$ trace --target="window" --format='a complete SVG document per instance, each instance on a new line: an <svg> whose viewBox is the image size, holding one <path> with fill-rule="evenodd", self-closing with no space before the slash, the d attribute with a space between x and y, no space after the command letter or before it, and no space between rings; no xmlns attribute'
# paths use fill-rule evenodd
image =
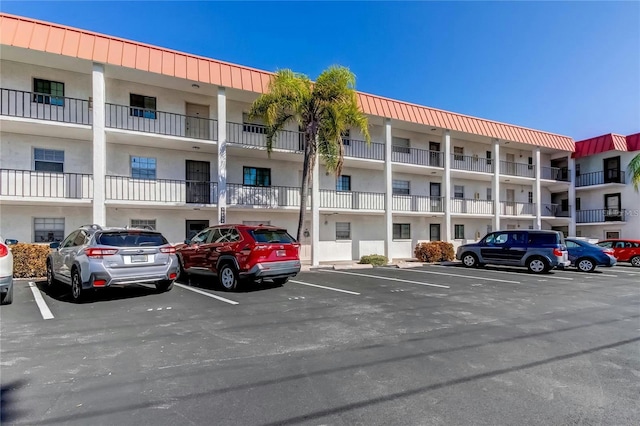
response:
<svg viewBox="0 0 640 426"><path fill-rule="evenodd" d="M462 147L455 146L454 149L454 160L459 161L465 160L464 159L464 148Z"/></svg>
<svg viewBox="0 0 640 426"><path fill-rule="evenodd" d="M393 180L392 183L392 193L398 195L409 195L410 193L410 183L409 181L401 180Z"/></svg>
<svg viewBox="0 0 640 426"><path fill-rule="evenodd" d="M410 140L406 138L394 137L392 137L392 151L395 152L409 154L410 152Z"/></svg>
<svg viewBox="0 0 640 426"><path fill-rule="evenodd" d="M533 245L553 244L557 244L561 243L560 235L556 234L546 233L529 233L528 238L528 244Z"/></svg>
<svg viewBox="0 0 640 426"><path fill-rule="evenodd" d="M336 184L336 190L339 191L351 191L351 177L348 175L341 175L337 177Z"/></svg>
<svg viewBox="0 0 640 426"><path fill-rule="evenodd" d="M430 224L430 241L440 241L440 224Z"/></svg>
<svg viewBox="0 0 640 426"><path fill-rule="evenodd" d="M292 243L296 240L283 229L256 229L254 230L249 230L249 232L252 236L256 242L263 243ZM234 233L230 235L231 242L236 241L240 239L240 235L238 234L237 230L233 229Z"/></svg>
<svg viewBox="0 0 640 426"><path fill-rule="evenodd" d="M576 172L574 173L576 173L576 177L580 176L580 164L576 164L575 167Z"/></svg>
<svg viewBox="0 0 640 426"><path fill-rule="evenodd" d="M135 179L156 179L156 158L139 157L131 156L131 177Z"/></svg>
<svg viewBox="0 0 640 426"><path fill-rule="evenodd" d="M462 224L455 224L454 227L454 239L463 239L465 238L464 225Z"/></svg>
<svg viewBox="0 0 640 426"><path fill-rule="evenodd" d="M43 149L35 148L34 151L34 170L37 171L53 172L64 173L64 151L58 150Z"/></svg>
<svg viewBox="0 0 640 426"><path fill-rule="evenodd" d="M564 212L568 211L569 209L569 201L568 199L565 199L561 200L561 211Z"/></svg>
<svg viewBox="0 0 640 426"><path fill-rule="evenodd" d="M348 222L336 222L336 240L350 240L351 238L350 227L350 223Z"/></svg>
<svg viewBox="0 0 640 426"><path fill-rule="evenodd" d="M487 201L491 201L492 199L492 188L487 188L486 191L486 197Z"/></svg>
<svg viewBox="0 0 640 426"><path fill-rule="evenodd" d="M64 106L64 83L51 81L40 79L33 79L34 91L33 101L39 103L48 104L58 106Z"/></svg>
<svg viewBox="0 0 640 426"><path fill-rule="evenodd" d="M456 185L454 185L454 198L461 199L465 198L464 197L464 186Z"/></svg>
<svg viewBox="0 0 640 426"><path fill-rule="evenodd" d="M243 131L246 132L261 134L266 134L266 129L265 124L263 119L257 118L250 118L248 113L243 113Z"/></svg>
<svg viewBox="0 0 640 426"><path fill-rule="evenodd" d="M393 239L410 239L411 235L410 224L395 224L394 222L393 227Z"/></svg>
<svg viewBox="0 0 640 426"><path fill-rule="evenodd" d="M34 242L61 242L64 238L65 218L34 218Z"/></svg>
<svg viewBox="0 0 640 426"><path fill-rule="evenodd" d="M350 146L350 130L348 129L341 133L342 142L343 146Z"/></svg>
<svg viewBox="0 0 640 426"><path fill-rule="evenodd" d="M533 203L533 192L529 191L528 194L528 203L531 204Z"/></svg>
<svg viewBox="0 0 640 426"><path fill-rule="evenodd" d="M243 184L250 186L271 186L270 177L270 168L243 167Z"/></svg>
<svg viewBox="0 0 640 426"><path fill-rule="evenodd" d="M136 228L155 230L156 228L156 220L154 219L131 219L130 224L131 227Z"/></svg>
<svg viewBox="0 0 640 426"><path fill-rule="evenodd" d="M581 210L581 200L578 196L575 200L576 210Z"/></svg>
<svg viewBox="0 0 640 426"><path fill-rule="evenodd" d="M490 165L493 163L491 161L492 157L492 151L486 151L486 154L487 164Z"/></svg>
<svg viewBox="0 0 640 426"><path fill-rule="evenodd" d="M130 94L130 115L135 117L139 117L151 119L156 119L156 98L152 97L135 94Z"/></svg>
<svg viewBox="0 0 640 426"><path fill-rule="evenodd" d="M531 170L533 169L533 159L532 157L528 157L528 169Z"/></svg>

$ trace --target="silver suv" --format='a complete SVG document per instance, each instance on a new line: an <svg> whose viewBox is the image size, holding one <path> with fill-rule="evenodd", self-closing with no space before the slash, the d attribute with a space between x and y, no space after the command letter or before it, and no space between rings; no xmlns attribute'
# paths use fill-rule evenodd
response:
<svg viewBox="0 0 640 426"><path fill-rule="evenodd" d="M158 291L170 291L178 272L178 263L174 247L170 245L161 233L153 230L133 228L103 228L98 225L85 225L72 232L60 243L50 243L52 251L47 258L47 284L52 287L58 280L71 286L73 301L79 301L92 289L139 284L154 284Z"/></svg>

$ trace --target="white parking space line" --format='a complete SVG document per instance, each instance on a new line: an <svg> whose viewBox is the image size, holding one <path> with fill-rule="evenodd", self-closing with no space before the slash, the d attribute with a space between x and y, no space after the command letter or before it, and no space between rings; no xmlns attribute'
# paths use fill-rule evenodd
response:
<svg viewBox="0 0 640 426"><path fill-rule="evenodd" d="M240 303L235 301L224 298L210 293L202 290L181 284L177 283L174 283L174 285L184 289L192 291L199 294L219 300L223 302L228 303L233 305L237 305Z"/></svg>
<svg viewBox="0 0 640 426"><path fill-rule="evenodd" d="M496 273L517 275L521 277L525 276L528 277L540 276L535 274L530 274L524 270L521 272L504 271L499 269L476 269L476 271L494 272ZM568 280L574 280L573 278L565 277L561 277L556 274L554 275L545 275L545 276L553 279ZM452 267L440 265L429 265L431 266L441 268L452 268Z"/></svg>
<svg viewBox="0 0 640 426"><path fill-rule="evenodd" d="M519 281L504 280L500 279L484 277L464 275L448 273L432 271L418 270L414 268L409 269L396 269L400 271L413 272L431 274L435 274L448 276L455 277L459 277L477 280L478 279L497 282L516 284L521 284L521 282Z"/></svg>
<svg viewBox="0 0 640 426"><path fill-rule="evenodd" d="M41 313L42 317L46 320L55 318L54 317L48 306L45 301L39 289L34 282L28 282L29 286L34 296L37 305Z"/></svg>
<svg viewBox="0 0 640 426"><path fill-rule="evenodd" d="M295 280L289 280L289 282L297 284L309 286L329 290L355 295L360 295L360 293L350 291L341 289L313 284L303 282Z"/></svg>
<svg viewBox="0 0 640 426"><path fill-rule="evenodd" d="M378 279L408 283L421 285L425 286L429 286L449 289L449 286L420 282L400 279L387 277L383 276L371 275L342 271L328 270L324 270L321 272L327 272L359 276Z"/></svg>

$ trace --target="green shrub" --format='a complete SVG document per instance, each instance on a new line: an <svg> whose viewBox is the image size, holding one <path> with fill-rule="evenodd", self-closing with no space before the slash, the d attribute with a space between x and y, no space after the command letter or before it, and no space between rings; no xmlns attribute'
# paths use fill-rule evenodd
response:
<svg viewBox="0 0 640 426"><path fill-rule="evenodd" d="M433 242L425 242L417 244L414 250L414 257L423 262L432 262L449 261L453 260L455 256L453 246L451 243L439 241L435 241Z"/></svg>
<svg viewBox="0 0 640 426"><path fill-rule="evenodd" d="M11 246L14 262L14 278L33 278L46 276L46 259L50 251L49 245L37 244L20 243Z"/></svg>
<svg viewBox="0 0 640 426"><path fill-rule="evenodd" d="M370 255L362 256L359 263L362 264L371 264L375 266L383 266L387 264L388 260L386 256L374 254Z"/></svg>

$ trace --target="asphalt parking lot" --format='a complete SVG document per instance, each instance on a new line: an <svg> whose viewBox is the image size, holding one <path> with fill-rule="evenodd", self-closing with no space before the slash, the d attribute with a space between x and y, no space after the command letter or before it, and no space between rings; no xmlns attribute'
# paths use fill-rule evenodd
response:
<svg viewBox="0 0 640 426"><path fill-rule="evenodd" d="M83 304L73 304L64 289L48 290L43 282L16 281L13 304L0 308L1 340L2 424L28 424L127 425L131 424L262 425L412 425L637 424L640 417L640 269L618 266L587 274L571 270L533 276L522 269L492 268L470 270L455 266L433 265L408 269L381 268L358 270L304 272L284 286L247 286L235 293L224 292L204 281L177 285L167 294L143 287L110 290Z"/></svg>

